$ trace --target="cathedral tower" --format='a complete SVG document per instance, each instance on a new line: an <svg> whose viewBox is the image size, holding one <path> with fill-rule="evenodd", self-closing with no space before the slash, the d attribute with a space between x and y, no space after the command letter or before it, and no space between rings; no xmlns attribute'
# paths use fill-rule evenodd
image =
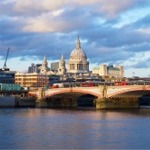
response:
<svg viewBox="0 0 150 150"><path fill-rule="evenodd" d="M64 56L62 55L60 60L59 63L58 74L61 75L65 75L66 74L65 61Z"/></svg>
<svg viewBox="0 0 150 150"><path fill-rule="evenodd" d="M45 74L47 73L49 69L48 70L48 65L47 61L46 56L44 56L42 64L40 73Z"/></svg>

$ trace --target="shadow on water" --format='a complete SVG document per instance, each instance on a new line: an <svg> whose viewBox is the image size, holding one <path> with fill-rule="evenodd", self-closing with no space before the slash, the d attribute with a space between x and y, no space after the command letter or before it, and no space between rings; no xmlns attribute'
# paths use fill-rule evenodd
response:
<svg viewBox="0 0 150 150"><path fill-rule="evenodd" d="M150 106L150 94L144 94L146 95L142 95L139 99L139 105L142 106Z"/></svg>

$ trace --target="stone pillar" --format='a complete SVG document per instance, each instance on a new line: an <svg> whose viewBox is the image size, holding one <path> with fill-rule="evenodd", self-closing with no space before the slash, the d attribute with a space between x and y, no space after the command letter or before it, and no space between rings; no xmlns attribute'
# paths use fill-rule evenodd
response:
<svg viewBox="0 0 150 150"><path fill-rule="evenodd" d="M41 101L43 98L44 100L45 94L44 88L39 88L38 91L37 97L37 101Z"/></svg>
<svg viewBox="0 0 150 150"><path fill-rule="evenodd" d="M38 91L36 102L36 107L47 107L47 102L44 100L45 96L45 92L44 88L39 88Z"/></svg>
<svg viewBox="0 0 150 150"><path fill-rule="evenodd" d="M101 96L96 99L96 109L100 109L104 107L105 106L103 106L106 100L107 92L107 86L105 85L102 87L101 87L100 91L101 95L100 93Z"/></svg>
<svg viewBox="0 0 150 150"><path fill-rule="evenodd" d="M96 109L103 109L105 104L106 98L100 98L96 99Z"/></svg>

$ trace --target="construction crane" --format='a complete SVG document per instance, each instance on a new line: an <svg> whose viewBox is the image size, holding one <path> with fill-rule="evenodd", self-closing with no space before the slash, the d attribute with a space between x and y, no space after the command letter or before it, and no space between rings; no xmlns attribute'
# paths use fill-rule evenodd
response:
<svg viewBox="0 0 150 150"><path fill-rule="evenodd" d="M2 71L3 70L6 71L4 70L8 71L10 69L6 67L8 66L6 65L9 53L10 48L9 47L6 54L5 61L3 67Z"/></svg>

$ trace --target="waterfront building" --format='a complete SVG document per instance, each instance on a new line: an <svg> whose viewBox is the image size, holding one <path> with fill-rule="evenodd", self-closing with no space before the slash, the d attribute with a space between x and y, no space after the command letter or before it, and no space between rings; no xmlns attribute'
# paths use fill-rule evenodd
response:
<svg viewBox="0 0 150 150"><path fill-rule="evenodd" d="M11 84L15 82L15 71L6 71L0 70L0 83L11 83Z"/></svg>
<svg viewBox="0 0 150 150"><path fill-rule="evenodd" d="M23 87L43 87L49 84L49 80L47 75L46 74L32 73L16 73L15 76L15 83L18 84Z"/></svg>
<svg viewBox="0 0 150 150"><path fill-rule="evenodd" d="M118 78L123 78L124 76L124 67L119 65L113 66L114 65L108 66L104 64L101 65L97 67L94 67L92 71L92 73L93 75L106 76Z"/></svg>
<svg viewBox="0 0 150 150"><path fill-rule="evenodd" d="M80 40L78 35L78 37L76 43L76 48L74 49L73 50L70 55L70 57L68 63L67 73L70 74L77 74L75 75L85 74L89 73L89 62L87 61L87 57L84 51L82 50Z"/></svg>

